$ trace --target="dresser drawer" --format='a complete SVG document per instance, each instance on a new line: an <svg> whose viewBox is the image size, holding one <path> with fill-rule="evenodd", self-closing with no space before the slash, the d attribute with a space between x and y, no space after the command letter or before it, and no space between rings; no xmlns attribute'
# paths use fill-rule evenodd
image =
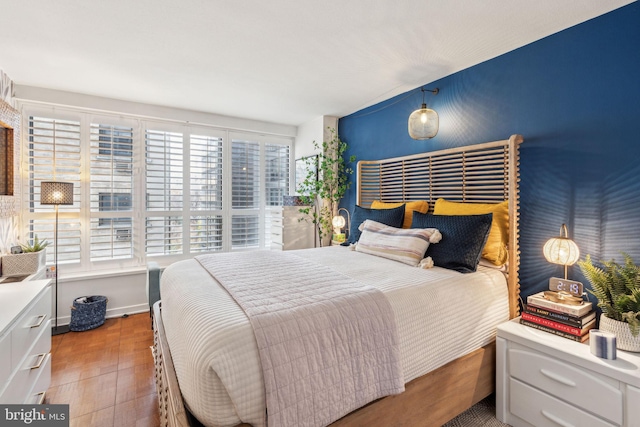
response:
<svg viewBox="0 0 640 427"><path fill-rule="evenodd" d="M282 227L283 225L283 220L281 215L279 214L271 217L271 220L270 225L273 227Z"/></svg>
<svg viewBox="0 0 640 427"><path fill-rule="evenodd" d="M0 403L22 403L26 398L29 391L32 390L41 373L50 368L48 361L51 357L50 352L51 347L50 320L42 325L41 332L34 344L24 359L22 359L20 364L4 390L0 394ZM50 372L47 376L43 377L43 381L50 377Z"/></svg>
<svg viewBox="0 0 640 427"><path fill-rule="evenodd" d="M283 216L283 210L280 208L273 208L270 213L271 221L271 225L274 226L282 226L283 222L282 218Z"/></svg>
<svg viewBox="0 0 640 427"><path fill-rule="evenodd" d="M25 404L39 404L44 401L46 392L51 382L51 354L48 354L39 370L38 376L35 380L35 383L27 395L24 401Z"/></svg>
<svg viewBox="0 0 640 427"><path fill-rule="evenodd" d="M51 288L47 287L45 291L30 309L18 320L11 333L11 359L13 368L17 367L33 343L35 339L39 336L43 329L49 330L48 323L51 316Z"/></svg>
<svg viewBox="0 0 640 427"><path fill-rule="evenodd" d="M510 412L526 421L536 427L544 427L573 426L580 427L584 426L595 427L615 427L616 425L610 423L560 400L546 394L517 380L510 378Z"/></svg>
<svg viewBox="0 0 640 427"><path fill-rule="evenodd" d="M508 350L509 370L510 376L544 391L548 394L578 406L585 408L592 412L617 424L622 424L623 406L623 397L618 381L534 351L526 347L514 345ZM532 404L533 399L529 397L524 401L525 406ZM597 393L592 392L597 389Z"/></svg>
<svg viewBox="0 0 640 427"><path fill-rule="evenodd" d="M283 244L283 227L272 226L270 231L271 233L271 238L272 242Z"/></svg>
<svg viewBox="0 0 640 427"><path fill-rule="evenodd" d="M11 335L8 331L4 336L0 337L0 391L8 380L10 376L12 371L11 354Z"/></svg>

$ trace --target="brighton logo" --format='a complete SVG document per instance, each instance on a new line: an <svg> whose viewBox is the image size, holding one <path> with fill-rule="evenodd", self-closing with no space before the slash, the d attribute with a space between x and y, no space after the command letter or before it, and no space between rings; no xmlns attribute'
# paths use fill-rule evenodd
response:
<svg viewBox="0 0 640 427"><path fill-rule="evenodd" d="M25 426L52 427L69 427L69 405L57 404L55 405L0 405L0 427Z"/></svg>

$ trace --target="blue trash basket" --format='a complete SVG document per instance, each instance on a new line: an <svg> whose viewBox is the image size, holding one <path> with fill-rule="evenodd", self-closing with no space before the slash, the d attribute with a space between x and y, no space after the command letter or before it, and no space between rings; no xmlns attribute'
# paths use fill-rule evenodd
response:
<svg viewBox="0 0 640 427"><path fill-rule="evenodd" d="M106 315L106 306L109 299L105 296L85 296L74 299L71 309L71 320L68 328L72 331L85 331L96 328L104 324Z"/></svg>

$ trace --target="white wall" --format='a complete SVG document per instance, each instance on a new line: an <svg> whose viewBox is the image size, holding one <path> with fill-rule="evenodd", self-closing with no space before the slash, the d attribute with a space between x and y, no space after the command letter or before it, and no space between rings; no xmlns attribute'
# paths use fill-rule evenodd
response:
<svg viewBox="0 0 640 427"><path fill-rule="evenodd" d="M146 286L146 270L137 269L139 271L120 272L107 275L76 277L61 277L58 282L58 324L63 325L68 324L70 320L71 307L74 299L83 296L103 295L108 298L107 309L107 317L119 317L125 314L131 314L145 312L149 310Z"/></svg>
<svg viewBox="0 0 640 427"><path fill-rule="evenodd" d="M298 133L295 140L295 155L296 159L320 153L313 148L313 143L314 141L320 145L331 136L328 131L328 128L337 129L337 117L327 116L320 116L298 127Z"/></svg>
<svg viewBox="0 0 640 427"><path fill-rule="evenodd" d="M266 134L295 137L297 133L297 127L293 126L234 117L215 114L133 102L49 89L14 84L14 100L23 100L78 107L106 112L130 114L148 118L158 118L206 125L245 131L262 132Z"/></svg>
<svg viewBox="0 0 640 427"><path fill-rule="evenodd" d="M296 159L303 157L320 154L320 150L315 150L313 144L314 140L320 147L323 141L327 141L331 139L331 134L329 129L337 129L338 118L330 116L320 116L298 127L298 134L295 140L295 155ZM331 240L331 236L326 236L323 240L323 246L329 245Z"/></svg>

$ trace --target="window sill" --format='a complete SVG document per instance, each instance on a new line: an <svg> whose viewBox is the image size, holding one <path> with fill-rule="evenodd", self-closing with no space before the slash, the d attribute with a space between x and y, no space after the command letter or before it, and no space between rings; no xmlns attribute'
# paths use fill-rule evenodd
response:
<svg viewBox="0 0 640 427"><path fill-rule="evenodd" d="M101 270L89 272L81 272L65 274L59 278L58 283L74 282L89 279L97 279L142 274L146 274L146 267L131 267L131 268L112 270Z"/></svg>

